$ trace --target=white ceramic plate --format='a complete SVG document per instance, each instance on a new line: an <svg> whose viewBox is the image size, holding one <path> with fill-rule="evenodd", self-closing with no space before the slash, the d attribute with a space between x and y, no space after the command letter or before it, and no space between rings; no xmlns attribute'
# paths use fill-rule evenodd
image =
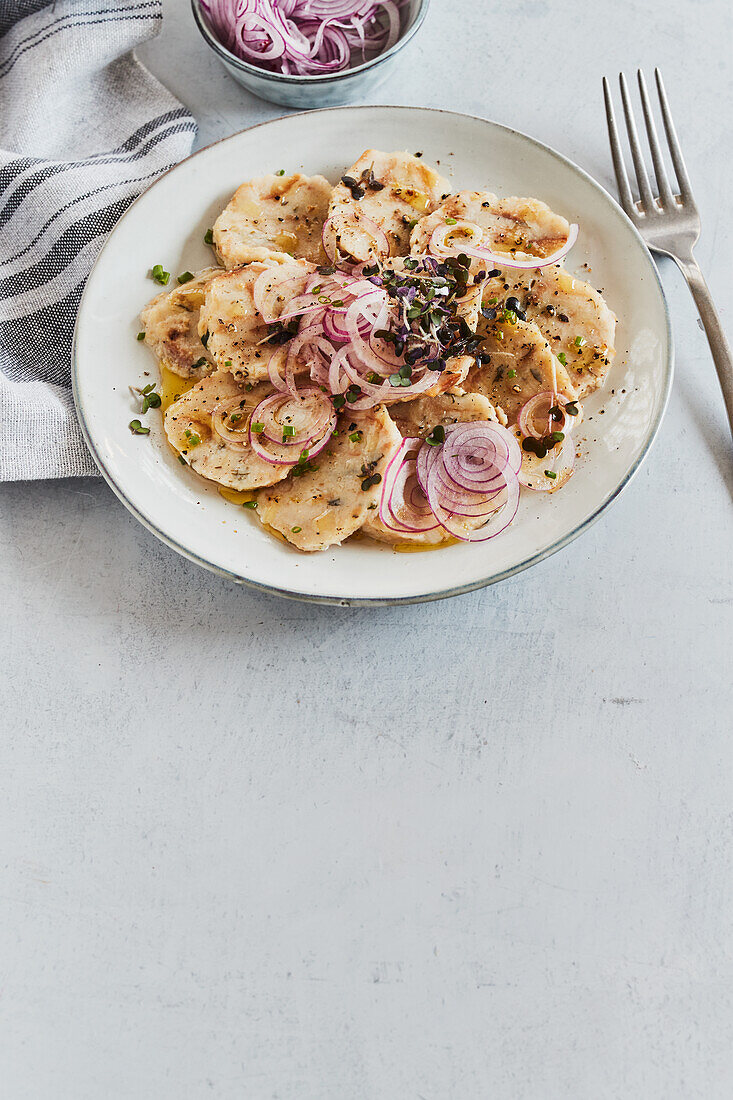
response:
<svg viewBox="0 0 733 1100"><path fill-rule="evenodd" d="M82 429L101 472L126 506L158 537L199 564L239 581L284 595L341 604L405 602L445 597L495 582L529 566L565 545L594 521L631 478L651 444L665 409L672 376L672 346L666 305L655 266L637 233L609 195L578 167L535 140L493 122L439 110L380 106L339 108L288 116L236 134L190 157L154 184L128 211L109 238L89 278L79 312L74 348L74 391ZM421 553L404 553L361 539L318 554L304 555L268 535L250 513L223 499L217 490L181 465L164 440L159 414L148 413L149 437L133 436L127 426L136 411L127 387L158 378L148 349L136 340L139 310L157 290L145 274L155 262L176 273L212 262L202 236L242 180L281 168L325 175L333 180L367 147L420 151L460 188L489 189L501 195L536 195L580 227L580 237L566 264L572 270L588 262L591 280L618 315L617 356L604 389L585 402L583 455L569 484L555 495L524 493L514 524L492 541Z"/></svg>

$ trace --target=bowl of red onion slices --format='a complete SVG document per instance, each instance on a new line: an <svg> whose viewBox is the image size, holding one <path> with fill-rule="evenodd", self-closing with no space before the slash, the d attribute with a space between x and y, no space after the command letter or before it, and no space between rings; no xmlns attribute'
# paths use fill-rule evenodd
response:
<svg viewBox="0 0 733 1100"><path fill-rule="evenodd" d="M193 17L203 38L235 80L262 99L294 107L309 108L341 104L373 90L387 76L397 56L418 31L426 15L429 0L192 0Z"/></svg>

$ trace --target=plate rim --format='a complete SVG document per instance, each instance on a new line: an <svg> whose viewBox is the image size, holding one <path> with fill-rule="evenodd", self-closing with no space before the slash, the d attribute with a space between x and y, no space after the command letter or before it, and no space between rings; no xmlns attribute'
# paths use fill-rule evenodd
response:
<svg viewBox="0 0 733 1100"><path fill-rule="evenodd" d="M282 115L249 126L214 141L170 167L136 198L118 220L101 249L87 277L77 313L72 344L72 392L77 415L84 439L102 476L120 501L141 524L161 541L182 556L217 575L267 594L315 604L348 607L407 605L447 599L494 585L528 569L563 549L591 527L632 481L655 441L668 406L674 374L675 353L669 308L658 268L647 245L636 228L609 191L576 163L547 144L511 126L480 116L445 108L389 104L359 104L319 108ZM610 202L611 207L641 248L660 295L664 313L666 344L664 390L658 412L640 454L622 481L608 494L582 523L544 549L498 573L448 589L408 596L366 596L350 597L322 595L300 592L250 579L208 560L176 541L145 516L116 483L92 441L87 425L78 380L77 337L90 281L111 237L134 207L146 197L167 176L214 147L257 129L290 119L342 111L417 111L435 115L448 115L488 124L507 133L518 137L551 156L572 170Z"/></svg>

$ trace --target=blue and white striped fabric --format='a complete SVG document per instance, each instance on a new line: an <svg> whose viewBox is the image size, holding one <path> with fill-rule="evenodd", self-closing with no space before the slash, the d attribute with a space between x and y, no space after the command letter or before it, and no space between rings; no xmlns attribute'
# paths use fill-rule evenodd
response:
<svg viewBox="0 0 733 1100"><path fill-rule="evenodd" d="M74 323L85 280L108 232L135 197L165 170L189 153L195 132L193 117L132 57L131 49L158 33L162 0L66 0L46 6L47 0L0 0L0 451L0 481L56 477L97 473L76 422L70 386L70 359Z"/></svg>

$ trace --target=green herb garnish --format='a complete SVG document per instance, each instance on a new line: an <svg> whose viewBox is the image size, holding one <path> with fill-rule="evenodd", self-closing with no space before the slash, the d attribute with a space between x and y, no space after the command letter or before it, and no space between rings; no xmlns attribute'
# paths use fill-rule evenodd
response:
<svg viewBox="0 0 733 1100"><path fill-rule="evenodd" d="M142 425L139 419L134 419L129 423L128 427L133 434L146 435L150 433L150 428Z"/></svg>
<svg viewBox="0 0 733 1100"><path fill-rule="evenodd" d="M150 274L153 280L157 282L161 285L167 285L170 279L170 272L164 270L161 264L157 264L152 267Z"/></svg>
<svg viewBox="0 0 733 1100"><path fill-rule="evenodd" d="M204 236L204 243L210 246L214 244L213 233L213 229L209 228L206 232Z"/></svg>
<svg viewBox="0 0 733 1100"><path fill-rule="evenodd" d="M351 442L356 443L360 442L363 436L363 432L358 430L350 434L349 438Z"/></svg>
<svg viewBox="0 0 733 1100"><path fill-rule="evenodd" d="M243 502L242 507L250 509L255 509L257 506L257 500L251 500Z"/></svg>
<svg viewBox="0 0 733 1100"><path fill-rule="evenodd" d="M145 332L144 331L140 331L137 335L137 340L140 341L144 340L145 336Z"/></svg>
<svg viewBox="0 0 733 1100"><path fill-rule="evenodd" d="M554 480L557 476L556 472L546 470L545 469L544 474L547 478Z"/></svg>
<svg viewBox="0 0 733 1100"><path fill-rule="evenodd" d="M567 366L567 360L566 356L564 352L560 352L557 357L562 366Z"/></svg>
<svg viewBox="0 0 733 1100"><path fill-rule="evenodd" d="M251 422L251 431L255 434L261 434L264 430L264 423L260 422Z"/></svg>
<svg viewBox="0 0 733 1100"><path fill-rule="evenodd" d="M194 274L187 270L178 276L178 284L184 284L194 279Z"/></svg>
<svg viewBox="0 0 733 1100"><path fill-rule="evenodd" d="M507 377L510 378L515 378L517 373L516 369L512 369L507 372Z"/></svg>
<svg viewBox="0 0 733 1100"><path fill-rule="evenodd" d="M426 437L426 441L429 445L434 446L441 445L445 440L445 429L443 425L436 425L430 434Z"/></svg>

